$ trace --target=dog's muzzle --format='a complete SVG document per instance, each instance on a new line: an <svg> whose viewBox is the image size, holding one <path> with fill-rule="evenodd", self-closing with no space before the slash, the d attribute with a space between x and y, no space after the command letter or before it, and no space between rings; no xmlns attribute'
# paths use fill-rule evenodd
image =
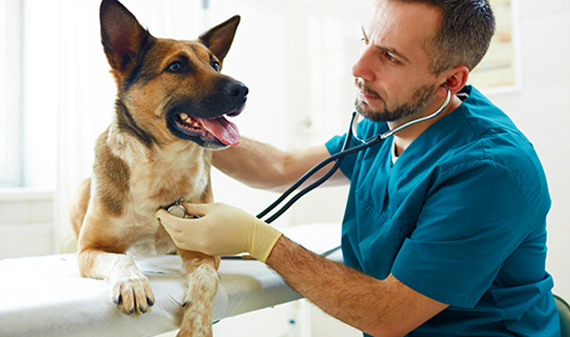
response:
<svg viewBox="0 0 570 337"><path fill-rule="evenodd" d="M192 141L203 147L214 150L218 150L231 146L239 145L239 131L236 125L226 119L226 116L233 117L238 116L244 109L249 89L241 82L228 78L228 80L216 84L213 89L214 93L209 95L197 102L196 99L189 99L181 103L174 106L167 115L167 124L172 134L179 138Z"/></svg>

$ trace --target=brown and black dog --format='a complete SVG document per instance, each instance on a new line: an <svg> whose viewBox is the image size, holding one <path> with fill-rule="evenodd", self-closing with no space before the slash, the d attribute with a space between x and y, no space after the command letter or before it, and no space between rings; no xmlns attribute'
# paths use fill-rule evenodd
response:
<svg viewBox="0 0 570 337"><path fill-rule="evenodd" d="M71 222L78 240L78 262L82 277L110 280L112 299L125 314L140 314L149 311L155 300L146 276L141 273L130 256L150 256L175 252L176 248L167 233L155 217L156 210L174 203L181 198L191 202L209 203L213 201L210 179L211 151L235 145L239 142L239 135L236 127L223 116L237 116L244 108L248 90L242 83L220 73L222 62L232 43L241 17L236 16L206 32L194 41L154 38L121 3L115 0L103 0L100 9L102 44L118 88L114 117L110 126L96 140L93 175L80 186L70 210ZM188 280L188 290L182 302L184 312L179 336L212 336L212 301L217 291L219 258L188 251L177 250L183 261L183 272Z"/></svg>

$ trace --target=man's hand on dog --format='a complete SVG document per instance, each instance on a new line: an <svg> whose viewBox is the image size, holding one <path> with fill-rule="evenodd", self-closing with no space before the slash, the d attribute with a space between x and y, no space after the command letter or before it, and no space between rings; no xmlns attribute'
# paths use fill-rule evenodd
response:
<svg viewBox="0 0 570 337"><path fill-rule="evenodd" d="M201 216L199 219L184 219L173 216L162 208L155 214L177 246L182 249L201 252L210 256L233 255L246 252L260 261L265 262L278 239L282 235L280 231L242 210L223 203L199 204L181 203L189 214Z"/></svg>

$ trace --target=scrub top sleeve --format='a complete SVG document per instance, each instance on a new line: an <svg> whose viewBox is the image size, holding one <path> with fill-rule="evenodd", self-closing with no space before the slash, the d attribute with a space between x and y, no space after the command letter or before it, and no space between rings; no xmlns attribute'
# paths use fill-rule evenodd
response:
<svg viewBox="0 0 570 337"><path fill-rule="evenodd" d="M510 255L529 233L530 211L528 192L524 187L524 183L508 168L489 160L463 163L434 175L435 182L430 189L418 218L416 227L402 245L391 271L397 279L411 288L433 299L446 304L460 307L473 308L495 279L503 262Z"/></svg>

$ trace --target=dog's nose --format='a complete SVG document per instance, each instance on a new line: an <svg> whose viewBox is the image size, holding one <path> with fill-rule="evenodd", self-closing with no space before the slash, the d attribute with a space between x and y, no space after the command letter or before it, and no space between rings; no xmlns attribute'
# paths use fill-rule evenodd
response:
<svg viewBox="0 0 570 337"><path fill-rule="evenodd" d="M237 101L243 100L247 95L249 91L249 89L242 83L238 81L230 81L225 85L224 89L224 93L231 98L235 99Z"/></svg>

